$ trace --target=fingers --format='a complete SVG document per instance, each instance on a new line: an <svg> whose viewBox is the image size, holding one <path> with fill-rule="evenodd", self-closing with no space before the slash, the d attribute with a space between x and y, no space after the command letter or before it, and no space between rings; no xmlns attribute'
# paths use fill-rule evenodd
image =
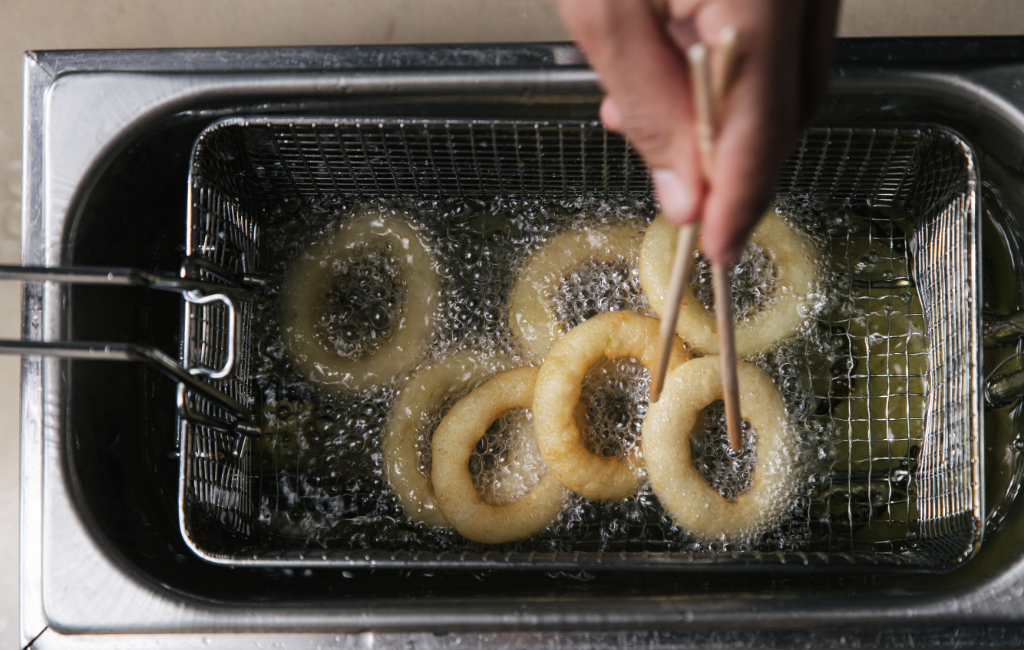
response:
<svg viewBox="0 0 1024 650"><path fill-rule="evenodd" d="M704 253L715 262L728 263L738 258L751 230L755 227L774 191L774 185L780 166L800 133L799 114L804 3L793 0L758 0L757 9L741 14L756 22L738 25L743 51L734 83L721 114L716 145L714 180L705 202L702 227ZM742 13L725 2L708 6L709 11L698 16L697 23L704 39L704 32L717 33L730 18ZM732 5L751 5L743 0L738 0Z"/></svg>
<svg viewBox="0 0 1024 650"><path fill-rule="evenodd" d="M704 254L715 263L730 263L738 259L750 233L756 225L773 193L780 157L773 145L765 141L765 134L773 127L753 111L737 111L730 119L719 138L715 166L715 179L706 201L702 226L702 246Z"/></svg>
<svg viewBox="0 0 1024 650"><path fill-rule="evenodd" d="M703 246L706 256L719 263L736 259L772 194L778 169L824 94L839 0L557 0L565 22L599 74L608 93L600 109L601 120L611 129L624 133L647 162L664 215L677 224L703 217ZM739 44L730 86L720 100L713 183L706 188L702 178L685 47L698 40L712 46L713 69L727 65L715 46L728 26L736 29Z"/></svg>
<svg viewBox="0 0 1024 650"><path fill-rule="evenodd" d="M661 21L650 3L637 0L559 0L559 9L567 26L599 74L610 98L602 105L601 118L609 127L625 134L647 163L665 217L678 224L699 218L704 190L694 132L688 74L685 59L666 34Z"/></svg>

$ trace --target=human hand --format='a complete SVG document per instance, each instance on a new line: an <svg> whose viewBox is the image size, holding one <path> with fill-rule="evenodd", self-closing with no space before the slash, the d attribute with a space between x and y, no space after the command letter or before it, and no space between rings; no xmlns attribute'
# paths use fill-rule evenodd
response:
<svg viewBox="0 0 1024 650"><path fill-rule="evenodd" d="M712 261L726 263L737 259L770 198L782 162L812 116L825 90L839 0L557 0L562 18L597 71L608 94L601 106L601 119L609 129L624 133L645 159L664 215L678 225L702 218L703 251ZM684 49L695 42L703 42L712 50L712 69L724 65L716 45L727 26L735 29L738 37L735 67L718 109L714 169L708 185L703 181L690 78Z"/></svg>

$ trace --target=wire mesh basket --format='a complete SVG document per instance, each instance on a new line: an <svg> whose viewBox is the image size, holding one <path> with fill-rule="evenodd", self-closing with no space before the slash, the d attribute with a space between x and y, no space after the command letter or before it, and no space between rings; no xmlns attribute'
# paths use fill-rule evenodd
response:
<svg viewBox="0 0 1024 650"><path fill-rule="evenodd" d="M839 305L823 323L842 341L841 365L814 397L834 439L817 472L812 473L781 535L801 540L775 548L699 549L625 539L618 543L571 547L525 543L493 549L471 544L404 550L348 545L296 548L260 534L260 509L288 507L258 475L261 449L252 439L217 426L218 407L197 394L189 407L214 419L211 427L196 418L181 420L180 524L183 535L200 557L230 565L440 568L526 568L553 569L851 564L938 568L954 566L975 552L982 536L982 475L977 174L972 150L958 135L938 126L913 125L886 129L810 128L785 164L776 188L776 202L791 207L831 253L833 277L840 278ZM226 119L207 128L194 148L191 169L187 253L238 275L260 274L267 252L261 233L268 205L341 196L358 203L396 197L491 199L510 196L557 200L586 195L652 201L649 173L625 140L592 122L550 122L276 118ZM184 365L217 366L226 342L224 306L187 304L182 354ZM252 312L242 306L238 356L232 376L214 381L219 389L259 411L250 368L254 339ZM217 278L196 265L194 276L215 283Z"/></svg>

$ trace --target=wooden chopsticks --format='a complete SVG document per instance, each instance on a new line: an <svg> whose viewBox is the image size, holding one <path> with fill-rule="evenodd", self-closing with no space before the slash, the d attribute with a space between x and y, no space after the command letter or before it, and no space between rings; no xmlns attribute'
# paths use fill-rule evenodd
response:
<svg viewBox="0 0 1024 650"><path fill-rule="evenodd" d="M690 67L702 169L706 180L712 182L717 108L721 104L729 84L736 57L736 31L730 27L721 32L719 44L721 60L716 75L712 76L708 47L701 43L690 46L686 52ZM740 413L733 322L731 283L726 266L715 263L712 268L727 429L731 448L737 452L742 450L742 419ZM692 258L697 239L698 225L691 222L680 227L672 273L660 330L658 363L651 381L650 400L655 403L660 398L682 297L689 280Z"/></svg>
<svg viewBox="0 0 1024 650"><path fill-rule="evenodd" d="M692 264L692 258L698 234L698 227L695 222L680 226L677 240L676 253L674 260L662 318L660 325L657 362L650 384L650 402L658 402L663 387L668 363L675 334L676 322L685 287L689 283Z"/></svg>

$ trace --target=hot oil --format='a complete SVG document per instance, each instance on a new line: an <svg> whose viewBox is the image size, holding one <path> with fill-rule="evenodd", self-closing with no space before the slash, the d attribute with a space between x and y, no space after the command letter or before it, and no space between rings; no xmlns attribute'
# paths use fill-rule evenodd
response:
<svg viewBox="0 0 1024 650"><path fill-rule="evenodd" d="M749 243L742 252L740 260L730 268L728 274L732 282L732 291L734 306L733 312L736 320L744 320L761 310L770 299L773 292L776 278L774 264L762 247L754 243ZM710 310L714 308L714 296L711 263L698 251L694 251L695 265L690 287L694 297Z"/></svg>
<svg viewBox="0 0 1024 650"><path fill-rule="evenodd" d="M632 358L621 358L613 361L603 360L589 370L584 379L576 417L584 444L591 453L603 456L623 457L633 452L639 444L641 428L648 405L649 374L642 364Z"/></svg>
<svg viewBox="0 0 1024 650"><path fill-rule="evenodd" d="M475 486L485 502L497 506L508 505L525 496L547 472L533 433L532 414L527 409L513 409L496 420L477 444L469 460L469 469Z"/></svg>
<svg viewBox="0 0 1024 650"><path fill-rule="evenodd" d="M592 262L586 263L559 278L553 301L558 320L567 331L584 321L601 313L624 310L653 315L643 294L635 259L623 260L613 262Z"/></svg>
<svg viewBox="0 0 1024 650"><path fill-rule="evenodd" d="M986 158L984 171L982 237L984 243L982 261L984 312L986 318L1012 314L1024 308L1024 289L1017 283L1006 282L1008 278L1020 278L1024 257L1020 235L1011 215L1020 210L1024 197L1012 190L1015 186L1007 171L990 158ZM986 532L995 532L1005 520L1011 502L1018 497L1024 477L1024 436L1021 426L1023 405L1019 403L1000 408L988 408L985 413L985 500L988 512ZM1016 341L1007 345L984 348L985 377L991 377L1022 370L1022 342Z"/></svg>
<svg viewBox="0 0 1024 650"><path fill-rule="evenodd" d="M853 550L887 544L895 551L909 542L912 496L904 476L913 466L918 430L911 419L893 419L923 405L923 387L909 378L926 372L915 359L924 331L915 290L896 281L907 276L905 249L879 245L889 234L879 232L879 223L897 223L865 206L832 208L796 201L784 208L819 247L821 289L810 297L800 335L751 360L769 374L783 395L799 450L791 468L800 478L797 493L779 496L791 504L785 517L739 541L697 540L674 524L648 486L620 502L600 503L575 496L550 528L530 539L497 547L507 551ZM276 292L293 259L351 215L355 202L283 203L266 209L264 239L270 243L272 286L256 303L257 378L264 397L266 435L258 446L260 520L265 545L430 552L496 549L468 541L450 529L430 528L407 517L387 483L379 440L402 382L361 393L335 393L306 382L282 340L276 309ZM509 324L508 298L524 259L556 233L593 224L633 223L641 231L654 215L649 200L582 199L562 202L535 200L389 202L386 206L406 211L444 274L443 296L427 357L440 360L464 348L526 364ZM648 371L633 359L600 363L587 373L577 414L587 446L597 454L620 456L636 449L647 402ZM544 472L528 411L516 410L497 420L478 445L469 463L484 500L498 505L520 497ZM633 259L583 264L557 280L554 300L559 323L568 328L602 312L627 309L650 315ZM346 343L373 350L402 301L393 297L404 270L382 269L392 260L385 255L376 262L367 254L368 273L340 273L335 290L371 297L344 314ZM756 464L756 432L746 426L744 453L730 454L719 409L712 405L691 441L695 466L724 499L735 499L748 490ZM771 302L774 274L765 254L752 248L733 274L736 311L745 318ZM879 377L888 377L886 407L875 400ZM699 261L693 289L699 297L706 284ZM429 443L421 443L421 471L429 472ZM888 538L878 539L878 521L885 521ZM894 420L881 429L872 421ZM351 327L362 317L365 330Z"/></svg>
<svg viewBox="0 0 1024 650"><path fill-rule="evenodd" d="M704 410L703 419L696 433L690 438L691 456L694 465L709 485L718 490L723 499L730 501L750 489L752 477L756 467L756 433L748 421L743 421L742 449L738 454L732 449L728 439L725 417L724 401L716 400Z"/></svg>
<svg viewBox="0 0 1024 650"><path fill-rule="evenodd" d="M318 321L314 334L321 344L334 349L338 355L353 358L375 352L390 335L396 315L401 313L405 295L399 274L399 264L391 251L357 250L351 259L335 262L336 285L320 305Z"/></svg>

